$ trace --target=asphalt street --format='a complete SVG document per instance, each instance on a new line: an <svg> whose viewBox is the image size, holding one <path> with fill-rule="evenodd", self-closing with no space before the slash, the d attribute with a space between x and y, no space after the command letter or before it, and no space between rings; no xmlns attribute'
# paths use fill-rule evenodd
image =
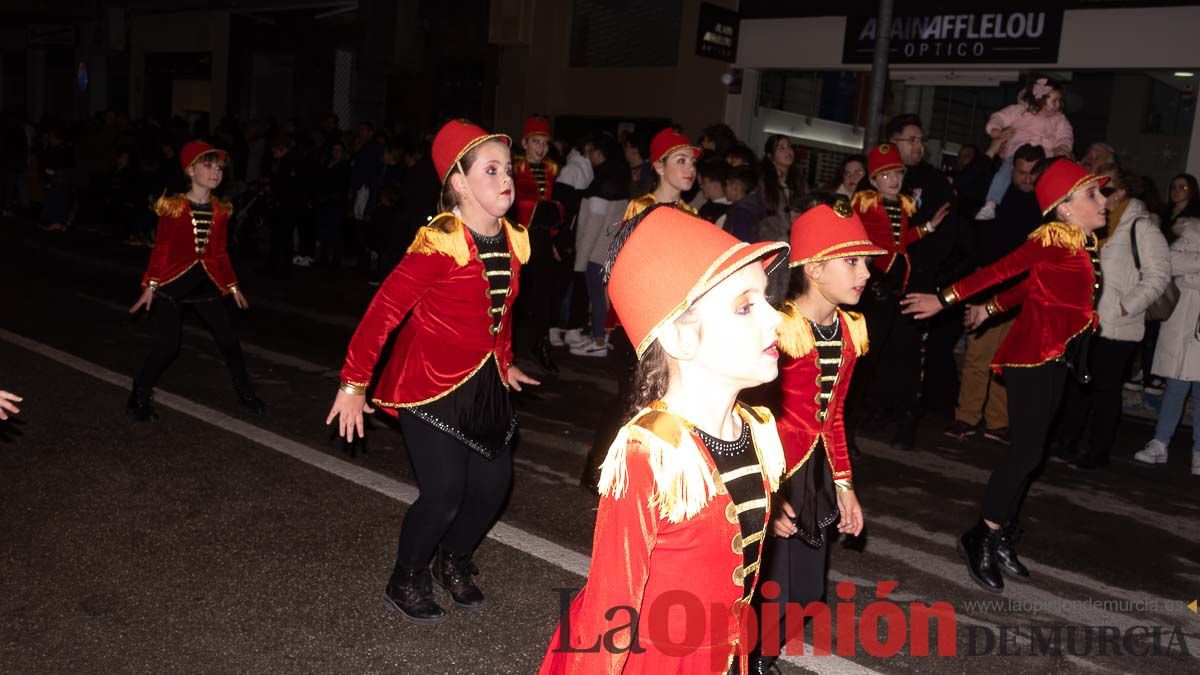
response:
<svg viewBox="0 0 1200 675"><path fill-rule="evenodd" d="M380 595L392 564L399 522L417 492L399 432L376 420L363 447L347 448L323 425L349 335L374 290L352 270L295 269L285 280L257 273L253 261L235 261L251 308L237 316L237 326L268 414L260 420L242 412L212 340L194 317L189 318L180 355L159 386L157 423L137 425L123 415L128 381L147 348L146 320L127 315L148 252L85 231L53 236L17 221L0 221L0 386L26 397L17 420L0 424L0 670L16 673L204 672L325 673L529 673L535 671L557 621L561 589L579 588L586 572L597 498L578 483L595 428L620 413L606 360L557 355L563 372L553 377L524 362L545 384L517 401L522 429L510 502L477 557L489 606L478 614L450 607L448 621L435 627L410 625L383 605ZM1034 576L996 597L974 586L954 549L955 536L973 522L989 469L1006 447L983 439L956 444L939 433L948 420L932 414L925 419L918 449L904 453L864 436L854 475L868 525L863 547L831 546L830 605L838 582L854 584L853 615L863 620L888 602L909 617L912 604L948 603L956 618L952 656L922 656L909 621L900 625L895 656L872 656L861 636L874 622L859 620L854 652L791 658L784 672L852 673L1193 672L1200 670L1200 617L1186 606L1200 595L1200 478L1189 475L1190 433L1181 429L1166 467L1143 467L1130 460L1153 431L1142 419L1124 422L1114 463L1104 471L1084 473L1050 461L1026 502L1021 551ZM1053 633L1061 636L1060 654L1038 641ZM898 582L882 604L876 599L878 585Z"/></svg>

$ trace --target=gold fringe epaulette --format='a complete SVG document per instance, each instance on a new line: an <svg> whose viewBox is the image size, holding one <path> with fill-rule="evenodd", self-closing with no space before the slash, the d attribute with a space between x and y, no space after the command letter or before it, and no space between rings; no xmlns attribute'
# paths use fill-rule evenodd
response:
<svg viewBox="0 0 1200 675"><path fill-rule="evenodd" d="M423 254L441 254L450 257L460 266L466 265L470 259L470 253L466 238L463 233L461 220L452 212L443 212L434 217L428 224L420 228L407 252ZM522 264L529 259L530 247L527 230L523 227L511 225L507 220L502 220L502 225L506 229L513 252Z"/></svg>
<svg viewBox="0 0 1200 675"><path fill-rule="evenodd" d="M864 316L860 312L847 311L838 309L846 326L849 338L854 348L857 356L863 356L869 351L869 344L867 324Z"/></svg>
<svg viewBox="0 0 1200 675"><path fill-rule="evenodd" d="M153 206L153 210L157 216L178 217L183 214L188 202L185 194L177 194L169 196L163 195L157 199ZM232 203L221 200L214 196L211 200L211 206L214 213L229 216L233 211Z"/></svg>
<svg viewBox="0 0 1200 675"><path fill-rule="evenodd" d="M654 486L648 507L662 518L674 523L680 523L698 514L716 494L716 486L703 454L697 446L686 423L671 413L647 408L642 410L622 428L613 442L602 465L598 487L600 495L615 498L623 497L628 487L628 465L630 452L644 453L654 478Z"/></svg>
<svg viewBox="0 0 1200 675"><path fill-rule="evenodd" d="M653 194L645 194L630 201L623 216L623 221L627 221L638 215L643 211L658 202Z"/></svg>
<svg viewBox="0 0 1200 675"><path fill-rule="evenodd" d="M762 469L772 492L777 491L786 468L785 457L774 417L768 408L760 406L750 406L739 402L738 407L744 419L750 426L755 447L758 451Z"/></svg>
<svg viewBox="0 0 1200 675"><path fill-rule="evenodd" d="M163 195L156 200L153 206L153 210L156 215L170 217L172 218L181 216L188 202L183 194L176 194L169 196Z"/></svg>
<svg viewBox="0 0 1200 675"><path fill-rule="evenodd" d="M851 204L855 211L859 213L866 213L882 203L882 197L876 190L862 190L855 193L851 200ZM917 211L915 200L911 197L902 193L899 197L902 209L906 216L910 217Z"/></svg>
<svg viewBox="0 0 1200 675"><path fill-rule="evenodd" d="M788 301L780 311L782 320L777 330L779 347L788 357L797 358L810 354L815 347L815 340L810 323L807 319L792 302Z"/></svg>
<svg viewBox="0 0 1200 675"><path fill-rule="evenodd" d="M1084 247L1086 240L1086 233L1079 227L1058 221L1054 221L1040 226L1029 235L1029 239L1038 241L1044 246L1056 246L1066 248L1072 251L1077 251Z"/></svg>

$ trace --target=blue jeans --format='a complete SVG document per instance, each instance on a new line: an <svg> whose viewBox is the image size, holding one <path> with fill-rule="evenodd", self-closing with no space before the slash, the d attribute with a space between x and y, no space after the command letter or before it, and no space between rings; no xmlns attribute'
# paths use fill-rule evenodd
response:
<svg viewBox="0 0 1200 675"><path fill-rule="evenodd" d="M1013 163L1013 159L1010 155L1002 164L994 175L987 194L986 201L995 204L999 204L1006 192L1012 181Z"/></svg>
<svg viewBox="0 0 1200 675"><path fill-rule="evenodd" d="M591 308L591 338L600 339L605 337L605 328L608 307L606 291L606 285L602 278L602 265L589 261L585 273L589 300Z"/></svg>
<svg viewBox="0 0 1200 675"><path fill-rule="evenodd" d="M1194 402L1200 401L1200 382L1193 382L1170 378L1166 378L1166 386L1164 392L1155 434L1155 439L1168 447L1182 416L1189 389L1192 394ZM1200 450L1200 405L1194 405L1193 416L1193 450Z"/></svg>

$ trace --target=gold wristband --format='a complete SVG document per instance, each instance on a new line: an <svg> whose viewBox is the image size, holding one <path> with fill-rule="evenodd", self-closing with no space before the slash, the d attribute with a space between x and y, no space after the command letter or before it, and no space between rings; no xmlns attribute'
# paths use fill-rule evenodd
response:
<svg viewBox="0 0 1200 675"><path fill-rule="evenodd" d="M939 295L939 299L944 307L949 307L957 304L960 300L959 294L955 289L953 285L951 285L942 290Z"/></svg>
<svg viewBox="0 0 1200 675"><path fill-rule="evenodd" d="M989 317L997 314L1001 313L1002 309L996 301L997 300L993 299L988 301L985 305L985 309Z"/></svg>
<svg viewBox="0 0 1200 675"><path fill-rule="evenodd" d="M147 287L152 290L157 290L160 286L160 282L152 280L147 283Z"/></svg>
<svg viewBox="0 0 1200 675"><path fill-rule="evenodd" d="M349 395L360 396L365 394L367 389L367 385L359 385L347 382L342 382L339 387L339 390Z"/></svg>
<svg viewBox="0 0 1200 675"><path fill-rule="evenodd" d="M853 491L853 484L851 479L836 479L834 482L835 488L837 492L849 492Z"/></svg>
<svg viewBox="0 0 1200 675"><path fill-rule="evenodd" d="M228 291L232 294L236 294L241 293L237 284L232 284L234 285L229 286Z"/></svg>

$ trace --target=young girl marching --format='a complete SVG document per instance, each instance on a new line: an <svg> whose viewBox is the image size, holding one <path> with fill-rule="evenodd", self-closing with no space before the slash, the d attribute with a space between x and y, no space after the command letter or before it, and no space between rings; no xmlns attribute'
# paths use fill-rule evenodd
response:
<svg viewBox="0 0 1200 675"><path fill-rule="evenodd" d="M870 242L863 225L844 200L810 209L795 220L791 230L789 299L782 308L783 321L779 330L779 349L786 356L780 368L781 401L779 431L786 462L785 482L780 492L781 501L766 548L763 582L774 581L777 585L759 599L762 604L779 606L759 615L779 617L779 631L767 626L753 672L766 672L782 650L786 636L785 603L805 604L821 600L825 595L826 529L836 521L838 531L858 537L863 527L863 514L854 491L844 420L844 406L857 358L868 350L866 322L860 314L841 310L839 306L857 304L870 277L868 257L886 252Z"/></svg>
<svg viewBox="0 0 1200 675"><path fill-rule="evenodd" d="M265 405L256 395L246 368L244 357L225 305L224 296L231 296L237 307L244 310L250 306L239 287L227 249L228 222L233 208L211 194L222 181L227 154L198 139L184 145L179 155L182 168L191 183L187 193L159 198L154 208L158 216L157 235L142 282L142 294L129 311L133 315L143 308L149 312L153 336L150 352L134 379L127 407L130 416L139 422L158 419L151 403L151 394L157 382L178 353L182 328L182 309L189 306L201 317L221 351L241 404L257 416L264 413Z"/></svg>
<svg viewBox="0 0 1200 675"><path fill-rule="evenodd" d="M1047 77L1037 76L1020 92L1017 102L992 114L984 128L993 139L1005 139L1003 163L992 179L984 206L975 217L980 220L994 220L996 208L1012 181L1013 159L1017 150L1025 144L1043 147L1047 157L1070 156L1074 142L1073 127L1062 112L1063 89L1060 83Z"/></svg>
<svg viewBox="0 0 1200 675"><path fill-rule="evenodd" d="M589 580L562 618L541 666L541 673L725 673L737 659L737 672L744 672L748 656L744 632L760 566L760 549L769 521L768 505L785 466L774 421L768 410L737 403L739 391L775 379L777 371L776 329L781 318L765 299L766 272L788 247L782 243L745 244L712 225L674 208L655 206L630 223L627 243L618 245L627 228L618 235L609 288L614 307L638 354L633 417L621 430L603 465ZM680 598L696 611L683 611Z"/></svg>
<svg viewBox="0 0 1200 675"><path fill-rule="evenodd" d="M444 609L434 599L432 584L435 580L458 606L473 610L484 606L485 598L473 579L472 554L491 525L507 495L512 475L511 443L517 423L508 388L520 391L523 384L537 384L512 363L511 309L517 294L519 270L530 254L527 232L503 219L514 198L509 136L488 133L461 119L445 124L433 141L432 156L443 185L441 213L419 231L407 254L382 284L351 340L341 376L342 382L326 423L338 420L339 434L349 441L363 434L363 413L374 412L365 401L375 367L388 336L403 322L392 353L374 387L372 402L398 419L421 494L406 513L400 532L396 563L384 595L386 603L414 622L435 623L445 619ZM431 575L429 562L437 554Z"/></svg>
<svg viewBox="0 0 1200 675"><path fill-rule="evenodd" d="M1109 179L1090 174L1081 166L1064 158L1042 160L1035 168L1035 192L1046 223L1032 233L1027 242L1011 254L934 294L910 293L903 302L906 312L922 319L1026 271L1027 279L983 304L969 304L965 322L971 330L991 316L1021 305L1010 331L992 361L993 369L1004 377L1007 390L1012 446L990 476L983 499L981 520L960 538L959 551L966 560L971 578L988 591L1003 592L1003 576L1026 578L1030 573L1017 557L1015 544L1021 533L1016 521L1034 473L1043 460L1048 431L1061 401L1069 370L1080 382L1087 383L1088 343L1097 322L1096 305L1101 289L1101 271L1095 231L1106 225L1106 200L1099 190Z"/></svg>

